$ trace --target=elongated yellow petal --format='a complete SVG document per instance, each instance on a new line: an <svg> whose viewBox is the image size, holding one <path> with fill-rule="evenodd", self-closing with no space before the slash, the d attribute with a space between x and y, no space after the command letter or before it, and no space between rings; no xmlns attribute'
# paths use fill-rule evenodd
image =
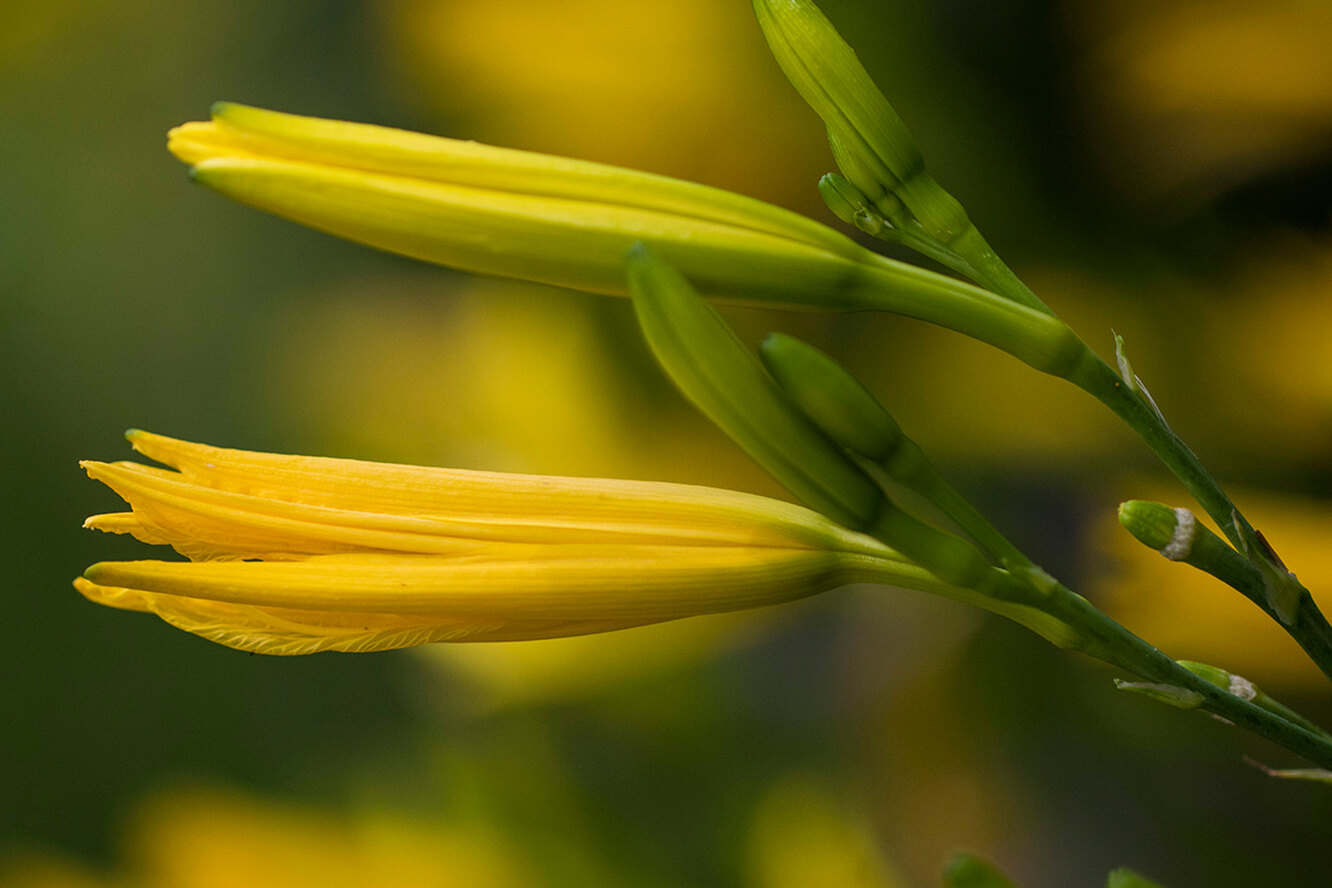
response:
<svg viewBox="0 0 1332 888"><path fill-rule="evenodd" d="M809 551L731 549L718 547L615 547L611 556L598 546L550 546L522 561L477 561L413 556L317 556L301 562L112 562L95 565L75 585L88 599L119 608L152 612L176 626L230 646L266 653L295 654L324 650L367 651L442 641L517 640L602 632L693 615L769 605L830 589L852 579L890 575L907 585L939 586L926 572L868 558Z"/></svg>
<svg viewBox="0 0 1332 888"><path fill-rule="evenodd" d="M173 625L234 648L274 654L377 650L438 641L518 640L600 632L691 616L771 605L863 580L934 592L1005 614L1059 643L1063 626L1040 613L947 585L877 541L846 530L801 507L740 493L684 485L505 475L225 450L133 431L134 446L180 471L126 463L85 463L89 473L126 497L134 511L92 516L86 526L170 545L199 562L106 562L92 566L74 586L90 600L116 608L154 613Z"/></svg>
<svg viewBox="0 0 1332 888"><path fill-rule="evenodd" d="M171 131L167 147L190 165L221 156L241 158L277 158L447 184L648 210L762 232L853 258L861 256L862 250L842 234L800 215L739 194L663 176L618 167L418 133L393 128L292 115L233 103L215 103L211 121L188 123Z"/></svg>
<svg viewBox="0 0 1332 888"><path fill-rule="evenodd" d="M807 595L884 568L874 559L821 551L714 547L637 546L556 545L526 547L522 558L455 557L369 554L325 555L292 562L104 562L89 568L85 575L93 583L243 604L357 612L553 620L658 620L765 605Z"/></svg>
<svg viewBox="0 0 1332 888"><path fill-rule="evenodd" d="M621 257L636 241L649 241L675 262L690 269L709 294L749 302L756 294L778 305L818 307L828 294L867 294L872 268L822 248L763 231L636 207L481 188L283 159L223 156L201 160L193 167L193 178L238 201L323 231L402 255L474 273L514 278L604 294L624 294Z"/></svg>
<svg viewBox="0 0 1332 888"><path fill-rule="evenodd" d="M270 501L375 515L378 528L423 532L424 523L392 525L388 517L397 516L440 522L428 531L471 538L524 542L586 541L696 545L743 545L838 549L891 557L891 551L875 540L846 530L806 508L750 494L685 484L512 474L396 465L344 459L271 454L212 447L132 430L127 437L138 452L178 469L180 481Z"/></svg>
<svg viewBox="0 0 1332 888"><path fill-rule="evenodd" d="M1045 372L1066 375L1085 357L1086 348L1059 320L988 291L872 253L821 224L739 195L643 173L360 124L300 117L233 105L218 105L211 122L182 125L171 133L168 147L191 166L195 179L238 201L318 229L385 250L463 270L609 294L626 294L621 258L634 243L646 243L681 270L708 297L796 308L891 311L943 325L993 344Z"/></svg>
<svg viewBox="0 0 1332 888"><path fill-rule="evenodd" d="M318 611L243 605L97 585L82 577L75 579L75 588L91 601L119 608L154 613L169 624L214 642L245 651L274 655L300 655L324 651L369 652L440 642L515 641L598 633L631 627L635 623L598 621L507 621L502 624L436 618L427 623L384 614Z"/></svg>

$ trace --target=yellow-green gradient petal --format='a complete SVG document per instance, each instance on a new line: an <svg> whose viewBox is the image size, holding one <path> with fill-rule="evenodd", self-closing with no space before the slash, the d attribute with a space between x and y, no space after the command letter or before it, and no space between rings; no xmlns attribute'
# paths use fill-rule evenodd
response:
<svg viewBox="0 0 1332 888"><path fill-rule="evenodd" d="M554 545L525 547L521 561L502 549L500 558L361 554L317 556L290 562L104 562L91 566L84 575L94 583L233 603L341 611L361 611L515 619L651 621L772 604L835 587L856 579L881 578L894 563L824 551L713 547Z"/></svg>
<svg viewBox="0 0 1332 888"><path fill-rule="evenodd" d="M178 158L193 165L215 157L266 157L471 187L650 210L774 235L854 258L862 252L850 239L820 223L764 202L727 191L667 177L612 166L377 126L293 115L232 103L217 103L212 110L212 122L190 122L169 132L168 147Z"/></svg>
<svg viewBox="0 0 1332 888"><path fill-rule="evenodd" d="M155 614L169 624L220 644L241 650L272 655L299 655L328 651L356 653L394 649L438 642L516 641L596 633L626 628L636 623L576 621L510 621L500 624L478 620L435 618L428 621L387 614L310 610L244 605L98 585L82 577L75 580L75 588L92 602Z"/></svg>
<svg viewBox="0 0 1332 888"><path fill-rule="evenodd" d="M746 302L758 296L779 305L836 308L833 302L871 298L872 257L868 253L858 261L815 245L762 231L645 208L462 185L351 168L245 154L212 156L193 165L194 178L232 199L319 230L394 253L473 273L514 278L598 293L623 295L625 288L619 258L637 241L649 242L684 268L712 295Z"/></svg>
<svg viewBox="0 0 1332 888"><path fill-rule="evenodd" d="M429 531L471 538L524 542L670 543L680 545L741 545L837 549L893 558L893 552L875 540L850 532L804 507L746 493L685 484L513 474L399 465L345 459L283 455L210 447L135 430L126 435L136 451L179 470L179 476L140 465L135 471L153 473L213 490L241 494L279 504L297 504L372 517L377 528L421 531L432 521ZM143 491L148 481L136 478L137 490ZM394 516L419 522L393 524Z"/></svg>
<svg viewBox="0 0 1332 888"><path fill-rule="evenodd" d="M245 650L279 654L377 650L440 641L520 640L602 632L696 615L760 607L811 595L853 582L877 582L967 598L892 550L800 507L747 494L686 485L495 474L225 450L134 431L128 434L136 449L175 468L127 463L83 463L90 476L108 485L130 504L132 511L92 516L86 526L172 546L194 561L105 562L93 566L74 585L88 599L111 607L149 612L202 637Z"/></svg>

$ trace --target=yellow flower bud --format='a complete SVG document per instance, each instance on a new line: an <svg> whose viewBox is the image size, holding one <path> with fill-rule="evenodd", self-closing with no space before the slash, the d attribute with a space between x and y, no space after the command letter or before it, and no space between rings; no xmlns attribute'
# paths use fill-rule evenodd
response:
<svg viewBox="0 0 1332 888"><path fill-rule="evenodd" d="M643 242L684 273L707 296L801 308L890 311L943 325L990 343L1045 372L1064 375L1086 356L1086 349L1063 323L982 289L875 254L826 226L760 201L716 189L641 172L367 125L300 117L231 104L219 104L210 122L184 124L171 132L168 148L192 167L193 178L238 201L361 243L458 269L609 294L626 294L623 254L635 243Z"/></svg>
<svg viewBox="0 0 1332 888"><path fill-rule="evenodd" d="M530 639L605 631L690 616L764 606L814 594L851 582L869 581L952 594L952 590L891 549L799 506L748 494L680 484L515 475L224 450L135 431L128 434L135 449L175 470L132 463L84 463L90 476L107 484L130 504L132 511L91 517L85 526L171 546L192 561L105 562L93 566L74 584L89 599L115 607L151 612L181 628L235 648L272 654L377 650L441 641Z"/></svg>

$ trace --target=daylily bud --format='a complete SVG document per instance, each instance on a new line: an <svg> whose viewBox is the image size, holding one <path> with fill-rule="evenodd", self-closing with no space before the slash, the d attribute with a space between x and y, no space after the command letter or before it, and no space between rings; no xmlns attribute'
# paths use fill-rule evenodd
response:
<svg viewBox="0 0 1332 888"><path fill-rule="evenodd" d="M1202 663L1179 659L1178 664L1208 682L1227 691L1231 694L1277 715L1314 733L1325 734L1324 730L1303 716L1268 695L1252 682L1242 676L1221 668Z"/></svg>
<svg viewBox="0 0 1332 888"><path fill-rule="evenodd" d="M872 183L897 195L926 230L946 244L971 226L962 207L925 172L923 159L913 138L854 53L819 9L810 0L753 0L754 8L774 56L794 86L825 123L837 149L851 157L857 166L842 171L871 198L878 197Z"/></svg>
<svg viewBox="0 0 1332 888"><path fill-rule="evenodd" d="M849 181L835 174L823 175L818 184L820 194L829 208L839 219L860 229L871 235L877 235L884 230L888 223L878 211L870 207L869 202L865 195Z"/></svg>
<svg viewBox="0 0 1332 888"><path fill-rule="evenodd" d="M1129 501L1120 505L1118 513L1120 523L1138 540L1149 547L1157 550L1168 559L1176 561L1188 561L1200 529L1193 513L1186 509L1174 509L1159 503L1143 501ZM1201 528L1201 533L1210 533L1205 528Z"/></svg>
<svg viewBox="0 0 1332 888"><path fill-rule="evenodd" d="M844 40L811 0L752 0L757 16L774 56L793 85L825 123L834 158L839 168L896 229L918 226L927 237L966 263L965 275L1019 303L1048 315L1049 309L1003 264L969 219L961 204L926 172L923 158L907 129ZM927 256L933 253L918 246Z"/></svg>
<svg viewBox="0 0 1332 888"><path fill-rule="evenodd" d="M878 463L890 457L904 439L897 423L859 381L827 355L793 337L773 333L761 343L759 351L762 361L775 380L813 423L840 445L850 451Z"/></svg>
<svg viewBox="0 0 1332 888"><path fill-rule="evenodd" d="M775 380L818 428L847 450L873 462L895 481L912 490L933 504L1009 568L1029 571L1033 567L1029 559L1004 538L963 496L948 484L915 442L905 435L895 420L855 377L833 359L808 344L781 334L771 334L760 346L760 357Z"/></svg>
<svg viewBox="0 0 1332 888"><path fill-rule="evenodd" d="M358 124L300 117L221 103L211 122L187 124L172 131L169 148L193 167L193 178L235 199L325 231L397 253L465 270L603 293L625 294L622 256L635 242L647 243L680 268L709 296L802 308L889 311L941 324L995 345L1045 372L1066 376L1091 353L1063 323L974 286L877 255L827 227L771 205L720 190L630 170Z"/></svg>
<svg viewBox="0 0 1332 888"><path fill-rule="evenodd" d="M174 625L232 647L269 654L380 650L432 642L530 639L601 632L689 616L776 604L853 582L879 582L958 596L955 591L881 543L798 506L742 493L688 485L498 474L248 452L203 446L135 431L128 434L135 448L176 471L132 463L84 463L90 475L111 487L130 504L132 512L93 516L85 526L173 547L192 561L105 562L93 566L74 584L87 598L113 607L154 613Z"/></svg>
<svg viewBox="0 0 1332 888"><path fill-rule="evenodd" d="M639 322L657 360L685 396L744 449L761 466L810 507L853 529L866 529L886 506L886 499L878 485L810 422L773 381L712 307L702 300L679 271L640 246L627 256L629 284Z"/></svg>
<svg viewBox="0 0 1332 888"><path fill-rule="evenodd" d="M1029 590L995 568L966 541L919 521L893 504L874 481L813 423L773 380L719 316L677 271L639 246L628 257L630 285L639 320L653 353L680 390L758 463L808 505L847 526L876 537L952 585L1000 597L1025 595Z"/></svg>

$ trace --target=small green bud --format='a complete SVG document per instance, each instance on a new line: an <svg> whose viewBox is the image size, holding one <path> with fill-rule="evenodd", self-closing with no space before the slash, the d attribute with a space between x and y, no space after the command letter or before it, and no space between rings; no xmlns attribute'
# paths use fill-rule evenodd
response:
<svg viewBox="0 0 1332 888"><path fill-rule="evenodd" d="M1211 684L1220 688L1239 698L1275 714L1316 734L1327 734L1320 727L1303 716L1268 695L1246 678L1218 667L1192 661L1178 660L1178 664Z"/></svg>
<svg viewBox="0 0 1332 888"><path fill-rule="evenodd" d="M846 149L830 129L827 135L834 162L853 186L863 194L866 201L894 226L900 227L912 221L913 217L902 202L860 158Z"/></svg>
<svg viewBox="0 0 1332 888"><path fill-rule="evenodd" d="M1226 689L1246 700L1252 700L1257 692L1254 686L1246 680L1223 669L1194 661L1178 660L1178 664L1208 682L1221 688Z"/></svg>
<svg viewBox="0 0 1332 888"><path fill-rule="evenodd" d="M771 375L812 422L841 447L876 464L890 478L929 501L1034 590L1043 590L1048 594L1058 583L1037 568L945 481L920 448L858 380L832 358L809 345L784 334L772 334L760 345L760 356Z"/></svg>
<svg viewBox="0 0 1332 888"><path fill-rule="evenodd" d="M888 459L904 439L896 422L858 380L826 354L793 337L773 333L760 344L759 354L767 370L798 406L815 424L841 446L854 453L876 462Z"/></svg>
<svg viewBox="0 0 1332 888"><path fill-rule="evenodd" d="M1254 546L1266 546L1255 532L1241 528L1241 540L1251 536L1252 541L1245 554L1235 550L1226 541L1198 522L1193 514L1185 509L1176 509L1157 503L1130 501L1121 505L1119 515L1121 523L1138 539L1171 560L1182 561L1208 573L1235 588L1285 625L1290 625L1296 618L1304 596L1309 595L1289 573L1279 566L1266 561L1257 565L1253 559L1264 557L1261 551L1256 552Z"/></svg>
<svg viewBox="0 0 1332 888"><path fill-rule="evenodd" d="M1176 561L1187 560L1191 552L1199 527L1192 512L1186 509L1175 509L1159 503L1143 501L1129 501L1121 504L1118 514L1120 522L1133 536L1146 545L1161 552L1163 556Z"/></svg>
<svg viewBox="0 0 1332 888"><path fill-rule="evenodd" d="M1107 880L1107 888L1164 888L1160 884L1145 877L1127 868L1119 868L1110 873Z"/></svg>
<svg viewBox="0 0 1332 888"><path fill-rule="evenodd" d="M875 85L854 52L817 7L808 0L753 0L754 9L774 56L792 84L819 115L840 143L874 171L877 179L891 189L913 177L923 166L918 148L898 115Z"/></svg>
<svg viewBox="0 0 1332 888"><path fill-rule="evenodd" d="M679 271L639 244L626 257L629 287L641 327L654 354L679 390L756 461L807 505L849 528L863 530L872 525L888 502L882 491L870 477L807 419L789 397L772 381L752 353L738 339L722 318L698 295Z"/></svg>
<svg viewBox="0 0 1332 888"><path fill-rule="evenodd" d="M1027 594L1027 587L992 566L971 544L914 518L893 504L878 485L838 445L813 424L710 306L692 288L681 274L641 245L627 255L629 286L640 324L655 356L681 392L755 460L806 504L847 527L874 536L947 583L999 599Z"/></svg>
<svg viewBox="0 0 1332 888"><path fill-rule="evenodd" d="M925 172L924 161L912 136L852 50L816 5L808 0L752 0L756 14L773 53L789 80L826 124L839 168L874 201L885 191L895 194L930 235L947 245L972 226L962 206Z"/></svg>
<svg viewBox="0 0 1332 888"><path fill-rule="evenodd" d="M857 214L867 209L868 200L862 192L851 183L837 174L830 173L825 175L818 181L818 190L825 203L837 218L848 224L853 224Z"/></svg>
<svg viewBox="0 0 1332 888"><path fill-rule="evenodd" d="M1017 888L1016 884L1009 879L991 864L979 858L964 852L956 852L945 865L943 879L945 888Z"/></svg>
<svg viewBox="0 0 1332 888"><path fill-rule="evenodd" d="M868 198L849 181L838 175L830 173L823 175L818 184L818 189L828 207L839 219L860 229L871 235L878 235L890 225L878 211L870 207Z"/></svg>

